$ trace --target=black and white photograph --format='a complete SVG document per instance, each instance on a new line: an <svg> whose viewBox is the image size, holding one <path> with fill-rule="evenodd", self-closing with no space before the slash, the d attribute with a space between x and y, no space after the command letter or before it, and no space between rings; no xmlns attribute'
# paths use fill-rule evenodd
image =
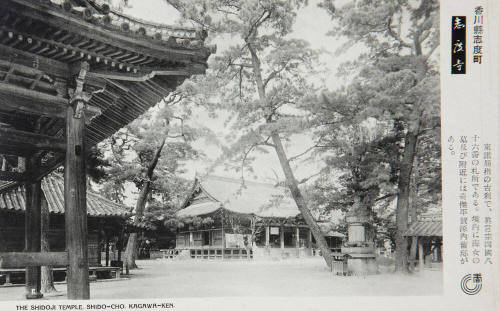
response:
<svg viewBox="0 0 500 311"><path fill-rule="evenodd" d="M481 291L481 274L474 271L474 264L498 260L479 237L487 239L487 220L478 207L492 203L483 192L483 159L493 146L470 134L442 134L442 74L457 80L470 76L492 56L479 38L489 22L483 6L474 4L441 21L441 2L433 0L1 0L0 13L0 301L53 303L75 300L109 300L119 306L124 300L153 301L157 299L238 297L249 298L443 296L443 267L450 261L472 268L461 284L465 297ZM447 254L448 240L443 237L443 193L442 155L454 155L463 196L445 207L461 213L460 239ZM442 29L453 39L443 48ZM443 67L443 50L452 61ZM121 310L137 310L127 303Z"/></svg>

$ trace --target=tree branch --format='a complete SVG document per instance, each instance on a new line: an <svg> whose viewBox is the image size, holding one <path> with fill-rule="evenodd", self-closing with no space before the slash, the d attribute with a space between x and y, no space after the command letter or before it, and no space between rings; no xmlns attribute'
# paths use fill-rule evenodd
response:
<svg viewBox="0 0 500 311"><path fill-rule="evenodd" d="M380 201L386 199L393 197L397 195L397 193L391 193L393 194L388 194L378 198L374 199L374 202Z"/></svg>
<svg viewBox="0 0 500 311"><path fill-rule="evenodd" d="M244 40L248 45L248 40L254 33L257 28L269 18L271 14L266 10L264 10L257 20L252 24L248 32L247 36L245 36ZM266 14L267 12L267 16Z"/></svg>
<svg viewBox="0 0 500 311"><path fill-rule="evenodd" d="M308 181L312 178L321 174L321 172L318 172L308 177L304 178L299 181L298 180L298 184L302 184Z"/></svg>
<svg viewBox="0 0 500 311"><path fill-rule="evenodd" d="M406 47L411 49L412 47L412 45L404 41L397 33L393 31L391 24L392 24L392 17L391 15L388 19L387 24L387 31L390 36L400 43L401 46Z"/></svg>
<svg viewBox="0 0 500 311"><path fill-rule="evenodd" d="M263 83L264 87L265 88L269 82L285 69L289 62L288 60L280 69L275 70L269 74L267 78L265 78Z"/></svg>
<svg viewBox="0 0 500 311"><path fill-rule="evenodd" d="M314 145L307 149L303 152L297 155L293 156L288 159L289 162L293 161L304 155L308 153L314 149L318 147L318 145Z"/></svg>

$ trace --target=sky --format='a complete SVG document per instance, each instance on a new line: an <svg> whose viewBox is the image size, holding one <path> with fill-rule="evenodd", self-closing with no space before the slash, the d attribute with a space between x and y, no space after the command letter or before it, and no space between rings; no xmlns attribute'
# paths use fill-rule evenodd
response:
<svg viewBox="0 0 500 311"><path fill-rule="evenodd" d="M299 10L291 37L303 39L309 42L312 48L324 51L320 59L324 66L325 72L315 77L318 83L323 83L330 89L334 89L345 83L336 76L337 69L341 63L356 57L357 53L347 53L340 56L334 53L343 44L338 39L327 35L332 26L332 22L326 11L316 6L320 1L310 1L308 6ZM169 5L163 0L129 0L129 7L124 8L123 13L147 21L172 25L180 25L180 15L178 11ZM256 158L252 161L253 173L245 172L245 179L258 181L275 183L277 179L284 180L283 174L277 156L271 148L267 154L257 153L251 155ZM200 141L194 143L194 147L204 151L208 158L201 161L186 163L187 172L184 177L194 179L195 174L200 175L207 173L208 168L211 167L211 162L221 155L221 150L216 146ZM210 129L222 143L226 143L225 138L229 130L224 127L224 117L210 118L207 112L202 109L194 110L190 126L202 125ZM301 153L314 143L305 135L296 135L291 137L290 142L286 146L288 157ZM318 171L322 165L321 161L307 163L298 161L294 167L297 180L308 177ZM222 167L217 167L209 174L237 178L241 178L241 173L234 170L226 170ZM217 53L220 53L233 43L227 38L213 42L217 45ZM131 194L127 203L133 203L135 195ZM133 188L129 188L131 192L136 192Z"/></svg>

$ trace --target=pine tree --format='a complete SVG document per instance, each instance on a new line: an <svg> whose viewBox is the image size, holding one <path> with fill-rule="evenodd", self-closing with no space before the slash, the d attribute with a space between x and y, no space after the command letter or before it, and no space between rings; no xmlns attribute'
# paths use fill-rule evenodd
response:
<svg viewBox="0 0 500 311"><path fill-rule="evenodd" d="M101 192L105 193L118 202L123 201L126 182L133 183L139 191L134 211L133 227L152 226L154 219L159 217L158 209L165 209L179 202L180 198L185 192L188 183L178 176L184 171L182 161L197 158L202 154L192 148L191 143L199 133L195 130L184 124L190 113L188 106L174 106L182 100L177 93L172 93L159 105L149 111L113 136L106 142L111 168L108 172L109 178L104 184ZM127 269L132 269L137 267L135 262L139 244L137 232L131 232L128 239L124 259ZM147 204L151 203L151 211L146 210Z"/></svg>
<svg viewBox="0 0 500 311"><path fill-rule="evenodd" d="M361 54L358 60L345 67L360 68L355 74L351 72L359 86L358 93L368 104L364 114L372 117L388 116L394 120L394 127L402 138L398 170L396 224L396 270L406 272L407 262L407 242L403 235L408 227L408 216L410 200L410 190L414 164L418 152L419 140L424 134L434 130L439 126L439 102L440 98L438 65L432 58L439 44L439 3L433 0L407 1L384 1L380 0L368 1L351 1L337 9L332 1L326 0L321 4L331 15L335 22L334 28L331 32L334 36L346 37L348 41L344 48L361 43L367 48L367 53Z"/></svg>
<svg viewBox="0 0 500 311"><path fill-rule="evenodd" d="M222 109L230 111L233 117L231 121L232 131L237 138L231 149L231 155L239 155L243 164L247 161L251 152L257 149L272 148L278 157L288 187L304 219L314 236L327 264L331 265L330 251L325 239L311 213L307 203L300 189L291 164L297 157L287 155L285 144L294 133L302 133L307 126L307 118L303 108L307 99L314 94L315 88L307 79L313 77L318 53L310 48L307 41L289 38L298 10L306 1L285 1L276 0L254 1L237 0L233 1L207 0L195 3L191 1L167 0L171 4L177 8L188 18L200 24L214 36L231 37L232 44L210 61L206 76L186 86L185 90L208 106L214 109Z"/></svg>

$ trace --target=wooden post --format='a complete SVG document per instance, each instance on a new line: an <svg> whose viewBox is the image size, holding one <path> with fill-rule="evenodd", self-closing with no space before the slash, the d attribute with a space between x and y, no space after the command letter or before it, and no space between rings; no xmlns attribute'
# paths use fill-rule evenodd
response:
<svg viewBox="0 0 500 311"><path fill-rule="evenodd" d="M418 245L418 237L416 236L412 236L410 248L410 254L409 259L410 271L412 271L414 270L416 266L415 262L416 260L416 256Z"/></svg>
<svg viewBox="0 0 500 311"><path fill-rule="evenodd" d="M309 228L308 233L308 245L310 249L310 253L312 257L314 254L313 255L312 239L312 232Z"/></svg>
<svg viewBox="0 0 500 311"><path fill-rule="evenodd" d="M419 272L422 273L424 268L424 253L423 240L424 239L420 238L418 240L418 244L419 262Z"/></svg>
<svg viewBox="0 0 500 311"><path fill-rule="evenodd" d="M102 236L103 226L103 222L101 219L98 224L98 229L97 244L98 248L97 257L98 266L102 266L102 254L101 250Z"/></svg>
<svg viewBox="0 0 500 311"><path fill-rule="evenodd" d="M433 251L432 262L437 262L438 260L438 246L437 241L434 241L433 246Z"/></svg>
<svg viewBox="0 0 500 311"><path fill-rule="evenodd" d="M438 245L437 246L437 260L438 262L442 262L442 243L441 241L437 241Z"/></svg>
<svg viewBox="0 0 500 311"><path fill-rule="evenodd" d="M75 115L75 105L69 105L67 109L66 120L66 151L64 177L64 188L65 210L66 244L69 260L69 264L67 270L67 299L90 299L88 259L87 222L86 191L85 154L84 136L85 138L85 111L79 111L80 115ZM80 106L81 102L75 102Z"/></svg>
<svg viewBox="0 0 500 311"><path fill-rule="evenodd" d="M26 196L25 230L25 252L41 252L41 181L36 181L30 180L25 184ZM36 299L44 297L41 291L41 266L30 266L26 268L26 299ZM34 158L29 158L27 172L36 169L38 161Z"/></svg>
<svg viewBox="0 0 500 311"><path fill-rule="evenodd" d="M109 265L110 254L109 253L109 238L107 233L106 232L105 241L105 266L108 267Z"/></svg>
<svg viewBox="0 0 500 311"><path fill-rule="evenodd" d="M6 272L5 277L5 281L4 285L12 285L11 280L10 272Z"/></svg>
<svg viewBox="0 0 500 311"><path fill-rule="evenodd" d="M224 212L225 211L221 210L221 216L220 214L221 224L221 244L222 254L221 258L224 259L225 255L225 238L224 221Z"/></svg>
<svg viewBox="0 0 500 311"><path fill-rule="evenodd" d="M193 233L191 230L189 233L189 245L190 247L194 246L194 240Z"/></svg>
<svg viewBox="0 0 500 311"><path fill-rule="evenodd" d="M123 240L124 231L123 228L120 232L120 234L117 243L118 256L117 258L118 262L121 262L121 256ZM120 266L121 268L123 267L121 266Z"/></svg>
<svg viewBox="0 0 500 311"><path fill-rule="evenodd" d="M222 259L224 259L225 245L225 231L223 226L221 229L221 241L222 255Z"/></svg>
<svg viewBox="0 0 500 311"><path fill-rule="evenodd" d="M280 248L283 249L284 249L284 226L280 226Z"/></svg>
<svg viewBox="0 0 500 311"><path fill-rule="evenodd" d="M41 252L43 253L50 252L50 245L49 241L50 231L50 214L49 210L48 203L44 194L42 192L41 199ZM56 291L54 284L54 276L52 266L41 266L41 291L46 294L52 292Z"/></svg>
<svg viewBox="0 0 500 311"><path fill-rule="evenodd" d="M300 245L300 230L298 226L296 226L296 239L295 243L297 254L297 258L301 257L300 256L300 249L299 251Z"/></svg>
<svg viewBox="0 0 500 311"><path fill-rule="evenodd" d="M265 246L268 247L269 247L270 235L270 227L269 225L265 227Z"/></svg>

